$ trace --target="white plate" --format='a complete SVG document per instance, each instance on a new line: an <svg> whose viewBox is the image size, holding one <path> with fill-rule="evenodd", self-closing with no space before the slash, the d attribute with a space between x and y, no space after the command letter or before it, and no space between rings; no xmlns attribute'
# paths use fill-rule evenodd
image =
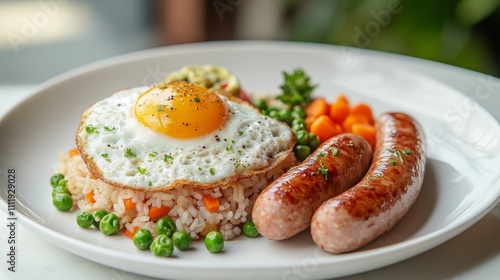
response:
<svg viewBox="0 0 500 280"><path fill-rule="evenodd" d="M3 189L7 189L7 174L9 169L16 169L16 215L24 225L58 246L80 256L114 268L154 277L191 279L250 278L296 279L329 278L358 273L388 265L411 257L443 243L468 228L496 205L500 196L500 128L498 123L472 99L444 85L384 62L382 54L329 46L292 43L246 42L208 43L155 49L119 57L76 70L45 83L36 90L33 95L5 115L0 124L0 178ZM107 237L96 231L80 229L75 222L75 213L61 213L51 205L49 180L59 151L74 146L74 137L81 113L86 107L120 89L158 82L168 73L188 64L214 64L226 66L240 78L245 89L250 92L276 92L282 80L281 71L303 68L319 86L315 93L331 100L340 92L346 93L353 102L364 101L372 105L376 114L391 110L404 111L414 116L423 126L428 139L429 157L423 189L416 203L405 218L391 231L367 246L353 253L334 255L324 253L315 246L307 232L282 242L269 241L261 237L256 239L242 238L227 242L223 254L211 254L198 241L189 252L176 252L174 258L158 258L147 252L141 252L123 235ZM3 210L7 210L7 193L2 191L0 203Z"/></svg>

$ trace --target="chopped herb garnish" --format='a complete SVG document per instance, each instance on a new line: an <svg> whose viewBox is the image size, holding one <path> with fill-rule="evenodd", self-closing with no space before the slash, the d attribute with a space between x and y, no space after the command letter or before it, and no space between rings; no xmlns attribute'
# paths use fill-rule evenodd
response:
<svg viewBox="0 0 500 280"><path fill-rule="evenodd" d="M104 126L104 129L109 132L114 131L116 128L115 127L111 128L107 127L109 126Z"/></svg>
<svg viewBox="0 0 500 280"><path fill-rule="evenodd" d="M108 157L108 154L107 153L103 153L102 155L101 153L101 157L106 158Z"/></svg>
<svg viewBox="0 0 500 280"><path fill-rule="evenodd" d="M318 172L323 175L324 175L326 181L327 179L328 181L328 169L324 167L322 160L320 160L319 163L320 166L318 168Z"/></svg>
<svg viewBox="0 0 500 280"><path fill-rule="evenodd" d="M200 98L198 97L196 97L194 98L195 102L200 102Z"/></svg>
<svg viewBox="0 0 500 280"><path fill-rule="evenodd" d="M316 86L310 84L309 78L303 70L298 69L291 73L283 72L284 84L280 87L282 90L282 94L277 97L277 99L290 106L306 104L310 103L312 100L312 92Z"/></svg>
<svg viewBox="0 0 500 280"><path fill-rule="evenodd" d="M396 166L397 164L396 160L393 158L391 158L389 162L392 166Z"/></svg>
<svg viewBox="0 0 500 280"><path fill-rule="evenodd" d="M395 150L388 148L386 150L392 153L396 152L395 151Z"/></svg>
<svg viewBox="0 0 500 280"><path fill-rule="evenodd" d="M240 150L237 151L238 155L242 155L244 153Z"/></svg>
<svg viewBox="0 0 500 280"><path fill-rule="evenodd" d="M335 156L336 156L338 152L338 148L334 147L330 147L332 148L328 149L332 151L332 155Z"/></svg>
<svg viewBox="0 0 500 280"><path fill-rule="evenodd" d="M321 152L317 154L316 157L325 157L326 155L327 154Z"/></svg>
<svg viewBox="0 0 500 280"><path fill-rule="evenodd" d="M369 176L364 179L369 182L370 180L371 182L371 177Z"/></svg>
<svg viewBox="0 0 500 280"><path fill-rule="evenodd" d="M200 167L198 167L198 170L200 171L204 170Z"/></svg>
<svg viewBox="0 0 500 280"><path fill-rule="evenodd" d="M134 153L132 151L129 147L126 151L125 156L126 157L135 157L138 156Z"/></svg>
<svg viewBox="0 0 500 280"><path fill-rule="evenodd" d="M165 107L165 105L158 105L157 108L157 112L163 112Z"/></svg>
<svg viewBox="0 0 500 280"><path fill-rule="evenodd" d="M94 133L98 134L99 132L95 127L91 126L86 126L86 132L90 134Z"/></svg>
<svg viewBox="0 0 500 280"><path fill-rule="evenodd" d="M241 136L244 134L244 131L240 131L238 132L240 137Z"/></svg>
<svg viewBox="0 0 500 280"><path fill-rule="evenodd" d="M398 150L396 150L396 153L401 163L403 163L403 159L400 151Z"/></svg>
<svg viewBox="0 0 500 280"><path fill-rule="evenodd" d="M350 140L348 144L350 146L354 146L354 144L353 140Z"/></svg>
<svg viewBox="0 0 500 280"><path fill-rule="evenodd" d="M233 165L237 168L241 165L239 162L237 162Z"/></svg>
<svg viewBox="0 0 500 280"><path fill-rule="evenodd" d="M212 176L215 175L215 172L213 168L210 168L209 171Z"/></svg>
<svg viewBox="0 0 500 280"><path fill-rule="evenodd" d="M155 151L153 152L148 154L149 157L154 157L159 154Z"/></svg>
<svg viewBox="0 0 500 280"><path fill-rule="evenodd" d="M233 148L233 146L231 145L227 147L226 146L226 151L231 151Z"/></svg>
<svg viewBox="0 0 500 280"><path fill-rule="evenodd" d="M148 187L149 185L151 188L152 184L152 181L149 181L148 183Z"/></svg>
<svg viewBox="0 0 500 280"><path fill-rule="evenodd" d="M169 162L167 161L172 160L175 158L173 156L166 154L165 153L163 160L165 162Z"/></svg>
<svg viewBox="0 0 500 280"><path fill-rule="evenodd" d="M408 149L406 149L402 151L403 153L403 154L407 155L411 155L412 153L412 151Z"/></svg>
<svg viewBox="0 0 500 280"><path fill-rule="evenodd" d="M146 168L137 167L137 171L138 170L140 174L145 175L149 174L146 169Z"/></svg>

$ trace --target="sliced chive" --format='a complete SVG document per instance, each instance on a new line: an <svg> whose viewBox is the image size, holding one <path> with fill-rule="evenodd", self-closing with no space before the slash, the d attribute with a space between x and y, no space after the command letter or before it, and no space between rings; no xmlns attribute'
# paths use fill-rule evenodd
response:
<svg viewBox="0 0 500 280"><path fill-rule="evenodd" d="M136 157L137 155L133 152L132 151L129 147L126 151L125 156L126 157Z"/></svg>
<svg viewBox="0 0 500 280"><path fill-rule="evenodd" d="M173 156L166 154L165 153L163 160L165 162L169 162L167 161L172 160L175 158Z"/></svg>
<svg viewBox="0 0 500 280"><path fill-rule="evenodd" d="M117 128L114 127L110 128L108 126L104 126L104 129L109 132L113 131Z"/></svg>
<svg viewBox="0 0 500 280"><path fill-rule="evenodd" d="M90 134L94 133L98 134L100 132L94 127L89 125L87 126L86 127L86 132Z"/></svg>
<svg viewBox="0 0 500 280"><path fill-rule="evenodd" d="M396 153L401 163L403 163L403 159L400 151L398 150L396 150Z"/></svg>
<svg viewBox="0 0 500 280"><path fill-rule="evenodd" d="M145 175L150 174L148 173L146 168L137 167L137 171L138 170L140 174Z"/></svg>
<svg viewBox="0 0 500 280"><path fill-rule="evenodd" d="M213 168L210 168L209 171L212 176L215 175L215 172Z"/></svg>
<svg viewBox="0 0 500 280"><path fill-rule="evenodd" d="M154 157L159 154L155 151L156 152L149 153L148 156L150 157Z"/></svg>
<svg viewBox="0 0 500 280"><path fill-rule="evenodd" d="M407 155L411 155L412 153L412 151L408 149L406 149L402 151L403 153L403 154Z"/></svg>
<svg viewBox="0 0 500 280"><path fill-rule="evenodd" d="M338 148L334 147L330 147L332 148L328 149L332 151L332 155L335 156L336 156L338 152Z"/></svg>

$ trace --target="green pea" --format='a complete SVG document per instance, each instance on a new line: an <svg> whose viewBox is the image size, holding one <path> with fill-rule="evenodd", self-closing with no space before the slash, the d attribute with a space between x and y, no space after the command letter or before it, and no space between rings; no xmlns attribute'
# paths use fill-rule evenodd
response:
<svg viewBox="0 0 500 280"><path fill-rule="evenodd" d="M61 186L66 187L67 183L67 180L63 179L62 179L60 180L59 180L56 187L59 186Z"/></svg>
<svg viewBox="0 0 500 280"><path fill-rule="evenodd" d="M106 215L100 220L99 227L100 231L104 234L110 236L108 235L113 235L119 232L120 228L120 222L119 218L116 214L112 213Z"/></svg>
<svg viewBox="0 0 500 280"><path fill-rule="evenodd" d="M299 161L303 161L309 156L311 152L311 148L309 146L303 145L296 145L294 148L294 152L295 156Z"/></svg>
<svg viewBox="0 0 500 280"><path fill-rule="evenodd" d="M272 110L268 112L268 116L274 119L279 119L279 111L275 110Z"/></svg>
<svg viewBox="0 0 500 280"><path fill-rule="evenodd" d="M302 119L294 119L291 123L292 130L294 130L296 132L301 130L305 130L306 128L305 121Z"/></svg>
<svg viewBox="0 0 500 280"><path fill-rule="evenodd" d="M261 110L266 110L267 108L267 103L265 99L261 98L254 100L254 106Z"/></svg>
<svg viewBox="0 0 500 280"><path fill-rule="evenodd" d="M51 176L50 181L50 185L51 183L52 187L56 187L58 183L61 179L64 179L64 175L60 173L58 173Z"/></svg>
<svg viewBox="0 0 500 280"><path fill-rule="evenodd" d="M303 130L300 130L296 132L296 134L297 144L302 145L307 145L309 142L309 133L307 131Z"/></svg>
<svg viewBox="0 0 500 280"><path fill-rule="evenodd" d="M177 231L172 235L172 239L175 246L176 247L180 250L183 251L188 249L191 243L191 238L189 234L187 232L183 231Z"/></svg>
<svg viewBox="0 0 500 280"><path fill-rule="evenodd" d="M67 211L71 209L73 205L73 200L70 194L66 193L57 193L53 196L52 201L53 204L58 210L63 211Z"/></svg>
<svg viewBox="0 0 500 280"><path fill-rule="evenodd" d="M93 225L98 229L99 229L99 224L102 218L107 214L106 210L102 209L98 209L94 211L93 210L92 215L94 219Z"/></svg>
<svg viewBox="0 0 500 280"><path fill-rule="evenodd" d="M52 192L52 196L53 198L55 194L60 193L68 193L69 195L69 192L66 186L57 186L53 188Z"/></svg>
<svg viewBox="0 0 500 280"><path fill-rule="evenodd" d="M169 236L167 237L172 237L173 233L176 231L176 227L175 223L172 218L168 217L161 217L157 222L155 228L156 232L158 235L163 234Z"/></svg>
<svg viewBox="0 0 500 280"><path fill-rule="evenodd" d="M221 252L224 246L224 240L221 233L218 231L211 231L206 235L204 240L205 246L209 252L213 253L217 253Z"/></svg>
<svg viewBox="0 0 500 280"><path fill-rule="evenodd" d="M292 121L292 115L290 110L285 109L281 109L278 113L279 114L278 116L279 120L280 120L288 124L290 124Z"/></svg>
<svg viewBox="0 0 500 280"><path fill-rule="evenodd" d="M149 248L153 241L153 238L151 233L148 229L142 228L136 231L133 237L133 242L136 247L141 250L145 250Z"/></svg>
<svg viewBox="0 0 500 280"><path fill-rule="evenodd" d="M85 212L80 212L76 217L77 224L81 227L84 228L88 228L93 225L94 219L94 218L91 213L87 212L83 211Z"/></svg>
<svg viewBox="0 0 500 280"><path fill-rule="evenodd" d="M172 239L165 235L158 235L152 242L150 246L150 249L152 253L156 256L165 257L170 257L173 253L174 249L174 245Z"/></svg>
<svg viewBox="0 0 500 280"><path fill-rule="evenodd" d="M315 151L320 145L321 144L318 136L312 133L309 133L309 147L311 148L311 152Z"/></svg>
<svg viewBox="0 0 500 280"><path fill-rule="evenodd" d="M259 233L253 221L249 220L243 224L243 226L242 230L245 236L250 237L255 237L259 235Z"/></svg>
<svg viewBox="0 0 500 280"><path fill-rule="evenodd" d="M302 107L298 105L297 105L293 107L292 116L295 118L300 119L304 119L305 117L305 109Z"/></svg>

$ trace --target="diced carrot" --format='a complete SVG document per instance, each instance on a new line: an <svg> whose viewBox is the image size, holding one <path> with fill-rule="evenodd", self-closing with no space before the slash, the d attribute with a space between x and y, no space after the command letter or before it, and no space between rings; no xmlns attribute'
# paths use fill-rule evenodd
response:
<svg viewBox="0 0 500 280"><path fill-rule="evenodd" d="M92 204L95 203L94 192L92 189L91 191L86 194L85 193L85 197L87 201L88 202Z"/></svg>
<svg viewBox="0 0 500 280"><path fill-rule="evenodd" d="M306 116L315 116L328 115L329 111L329 104L322 98L317 98L307 105L306 109L305 107Z"/></svg>
<svg viewBox="0 0 500 280"><path fill-rule="evenodd" d="M321 143L322 142L323 142L334 136L338 135L338 134L342 133L342 129L340 125L335 124L328 116L323 115L319 117L311 124L311 128L310 132L316 134L319 138Z"/></svg>
<svg viewBox="0 0 500 280"><path fill-rule="evenodd" d="M353 133L361 136L369 143L372 148L372 152L375 148L376 136L376 132L374 126L369 124L361 124L357 123L359 124L353 124L352 127L352 131Z"/></svg>
<svg viewBox="0 0 500 280"><path fill-rule="evenodd" d="M74 156L79 155L79 153L78 149L70 149L69 152L69 157L73 157Z"/></svg>
<svg viewBox="0 0 500 280"><path fill-rule="evenodd" d="M304 121L306 126L306 130L309 131L310 131L312 123L318 118L315 116L309 116L307 117L306 117Z"/></svg>
<svg viewBox="0 0 500 280"><path fill-rule="evenodd" d="M350 110L349 105L346 103L341 101L337 101L330 106L329 115L332 121L337 124L342 124L349 114Z"/></svg>
<svg viewBox="0 0 500 280"><path fill-rule="evenodd" d="M369 124L368 120L367 119L364 115L352 114L353 113L349 114L342 124L342 125L344 132L352 132L352 125L355 124Z"/></svg>
<svg viewBox="0 0 500 280"><path fill-rule="evenodd" d="M148 215L150 219L154 220L166 215L170 212L170 208L166 206L163 206L159 207L151 207L149 210Z"/></svg>
<svg viewBox="0 0 500 280"><path fill-rule="evenodd" d="M348 99L344 94L340 94L337 98L335 102L333 103L342 102L348 105L349 107L350 105Z"/></svg>
<svg viewBox="0 0 500 280"><path fill-rule="evenodd" d="M132 201L132 198L128 198L130 199L125 199L123 200L125 208L125 210L131 210L136 209L136 203Z"/></svg>
<svg viewBox="0 0 500 280"><path fill-rule="evenodd" d="M206 209L210 212L212 213L218 210L219 206L220 203L218 198L212 197L212 196L208 194L204 194L203 196L202 194L202 200Z"/></svg>
<svg viewBox="0 0 500 280"><path fill-rule="evenodd" d="M374 121L372 112L371 107L364 103L359 103L351 109L351 114L362 115L366 117L368 121L369 124L374 125Z"/></svg>
<svg viewBox="0 0 500 280"><path fill-rule="evenodd" d="M129 239L133 239L133 237L135 233L139 228L138 226L134 226L131 231L126 229L124 232L125 236L129 238Z"/></svg>

